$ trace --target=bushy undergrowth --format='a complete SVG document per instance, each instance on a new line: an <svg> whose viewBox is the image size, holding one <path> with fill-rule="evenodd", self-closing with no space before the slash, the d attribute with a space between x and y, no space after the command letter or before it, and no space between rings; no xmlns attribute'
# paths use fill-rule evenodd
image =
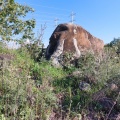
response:
<svg viewBox="0 0 120 120"><path fill-rule="evenodd" d="M11 50L11 53L8 54L14 56L14 58L10 61L10 65L6 66L5 65L3 69L1 65L0 78L0 115L1 119L9 120L9 119L13 120L14 119L34 120L35 119L47 119L47 115L49 115L53 107L56 107L56 98L55 94L52 90L51 79L60 77L60 74L61 70L56 70L56 67L55 69L51 67L48 63L44 61L44 63L37 63L32 60L31 57L28 52L27 49L23 48L25 49L21 49L14 51ZM57 71L60 71L58 75ZM2 50L1 53L3 52Z"/></svg>
<svg viewBox="0 0 120 120"><path fill-rule="evenodd" d="M5 66L1 66L0 71L0 119L3 120L52 120L56 120L61 119L71 120L76 117L80 119L80 120L85 117L91 112L93 112L97 119L101 118L105 119L113 113L116 114L120 112L120 98L119 94L120 90L120 63L119 56L117 56L114 49L110 47L106 47L104 54L101 59L98 58L90 54L86 54L86 55L77 60L76 67L69 65L69 62L66 64L70 67L62 68L57 68L53 67L49 61L47 61L43 58L38 62L31 58L31 55L28 50L24 47L17 50L8 50L4 48L0 48L0 53L5 54L9 54L13 58L7 61L2 60L2 62L9 62L9 64ZM86 87L87 85L86 89L81 88L81 83L83 88L85 83ZM107 111L105 107L108 107ZM106 105L104 108L104 104Z"/></svg>

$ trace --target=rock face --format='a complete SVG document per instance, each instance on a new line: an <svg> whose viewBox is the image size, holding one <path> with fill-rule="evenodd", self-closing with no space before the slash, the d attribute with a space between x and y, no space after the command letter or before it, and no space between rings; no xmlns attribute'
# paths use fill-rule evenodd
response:
<svg viewBox="0 0 120 120"><path fill-rule="evenodd" d="M49 44L46 51L46 58L52 60L54 64L58 65L59 64L59 60L58 59L60 55L65 53L68 52L72 53L74 58L78 58L83 54L84 54L89 51L93 53L94 54L98 54L102 53L104 45L103 41L93 36L88 32L80 26L75 24L70 23L66 23L64 24L59 24L54 31L50 38Z"/></svg>

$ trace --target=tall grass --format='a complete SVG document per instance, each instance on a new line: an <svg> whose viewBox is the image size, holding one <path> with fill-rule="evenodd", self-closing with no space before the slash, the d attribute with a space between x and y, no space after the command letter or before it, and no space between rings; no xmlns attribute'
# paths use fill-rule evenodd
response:
<svg viewBox="0 0 120 120"><path fill-rule="evenodd" d="M116 99L120 90L120 65L119 56L116 55L114 50L109 47L105 49L105 52L101 60L99 60L94 56L90 54L85 54L87 55L81 57L77 62L77 67L72 66L68 65L70 67L62 68L56 68L52 66L50 62L46 61L43 57L40 61L36 62L35 59L31 58L31 54L26 47L15 50L9 50L4 48L0 48L0 53L7 54L13 57L9 60L1 60L3 63L8 62L5 66L1 65L0 72L0 120L37 120L62 119L68 119L72 120L75 116L82 117L90 112L90 110L94 111L95 115L99 117L100 113L103 114L104 119L109 114L111 114L111 105L107 112L104 110L106 110L99 101L101 97L102 98L106 97L111 102L117 102L112 109L115 113L120 112L119 106L120 101L118 97L117 101ZM85 91L81 90L79 86L81 82L88 83L90 86L90 91ZM113 90L110 88L111 84L116 85L117 89ZM74 71L80 73L76 76L72 74Z"/></svg>

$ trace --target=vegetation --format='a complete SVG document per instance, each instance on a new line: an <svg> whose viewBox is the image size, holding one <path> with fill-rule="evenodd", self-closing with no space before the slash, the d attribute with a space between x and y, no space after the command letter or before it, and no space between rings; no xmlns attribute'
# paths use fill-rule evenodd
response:
<svg viewBox="0 0 120 120"><path fill-rule="evenodd" d="M0 120L89 120L115 120L119 119L120 107L120 55L115 53L119 50L119 39L115 40L115 39L109 44L105 46L103 55L101 59L89 53L83 56L76 61L71 64L71 55L67 54L62 57L63 59L62 63L63 67L59 68L52 66L51 62L45 60L44 56L44 52L43 45L38 38L29 45L21 45L21 47L17 49L8 49L4 41L11 40L14 34L22 34L22 40L33 36L32 31L33 26L34 28L34 21L21 21L19 17L26 15L27 11L28 12L33 10L29 7L20 5L12 0L2 0L1 4L0 15L0 20L3 24L0 25L0 36L2 40L0 42ZM6 28L13 29L10 31ZM14 17L11 15L15 15ZM15 26L19 25L19 27ZM21 40L21 38L18 39Z"/></svg>
<svg viewBox="0 0 120 120"><path fill-rule="evenodd" d="M0 118L3 120L17 119L20 120L46 120L52 117L57 120L58 119L69 119L71 120L76 117L81 118L89 116L91 111L95 114L92 116L94 120L95 118L107 118L107 116L111 117L115 117L120 111L120 98L119 94L120 86L120 63L119 58L112 48L106 47L102 60L98 62L98 60L92 54L88 54L80 58L77 62L77 67L71 66L67 68L57 68L53 67L49 61L46 61L42 56L40 61L36 61L29 52L29 48L25 46L20 48L16 50L8 50L5 48L0 47L0 51L1 55L5 60L1 59L0 78ZM89 88L84 89L80 88L81 82L89 84Z"/></svg>
<svg viewBox="0 0 120 120"><path fill-rule="evenodd" d="M114 38L110 43L105 46L107 46L111 47L115 49L117 53L120 53L120 38Z"/></svg>
<svg viewBox="0 0 120 120"><path fill-rule="evenodd" d="M32 29L35 27L35 21L34 19L30 20L22 20L21 18L25 17L27 13L35 11L33 9L28 6L24 6L17 3L16 4L14 0L1 0L0 3L0 23L3 23L1 24L0 25L0 38L5 41L6 39L6 41L15 40L19 40L17 39L13 39L13 36L18 35L20 36L19 41L21 37L23 39L28 38L33 38L34 33L33 35Z"/></svg>

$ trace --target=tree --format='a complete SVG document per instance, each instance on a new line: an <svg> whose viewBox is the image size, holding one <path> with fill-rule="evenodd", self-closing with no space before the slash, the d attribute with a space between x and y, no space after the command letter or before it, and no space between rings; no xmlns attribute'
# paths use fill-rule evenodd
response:
<svg viewBox="0 0 120 120"><path fill-rule="evenodd" d="M28 20L23 20L24 17L25 19L26 14L30 12L34 12L34 10L30 7L25 5L21 5L17 3L13 0L0 0L0 39L5 40L3 41L18 40L13 36L18 35L19 35L20 38L23 39L29 38L30 39L32 38L34 34L33 34L32 30L35 26L35 21L34 19Z"/></svg>
<svg viewBox="0 0 120 120"><path fill-rule="evenodd" d="M116 50L120 52L120 38L114 38L114 40L110 42L110 46L111 46L114 47L112 46L116 47Z"/></svg>

